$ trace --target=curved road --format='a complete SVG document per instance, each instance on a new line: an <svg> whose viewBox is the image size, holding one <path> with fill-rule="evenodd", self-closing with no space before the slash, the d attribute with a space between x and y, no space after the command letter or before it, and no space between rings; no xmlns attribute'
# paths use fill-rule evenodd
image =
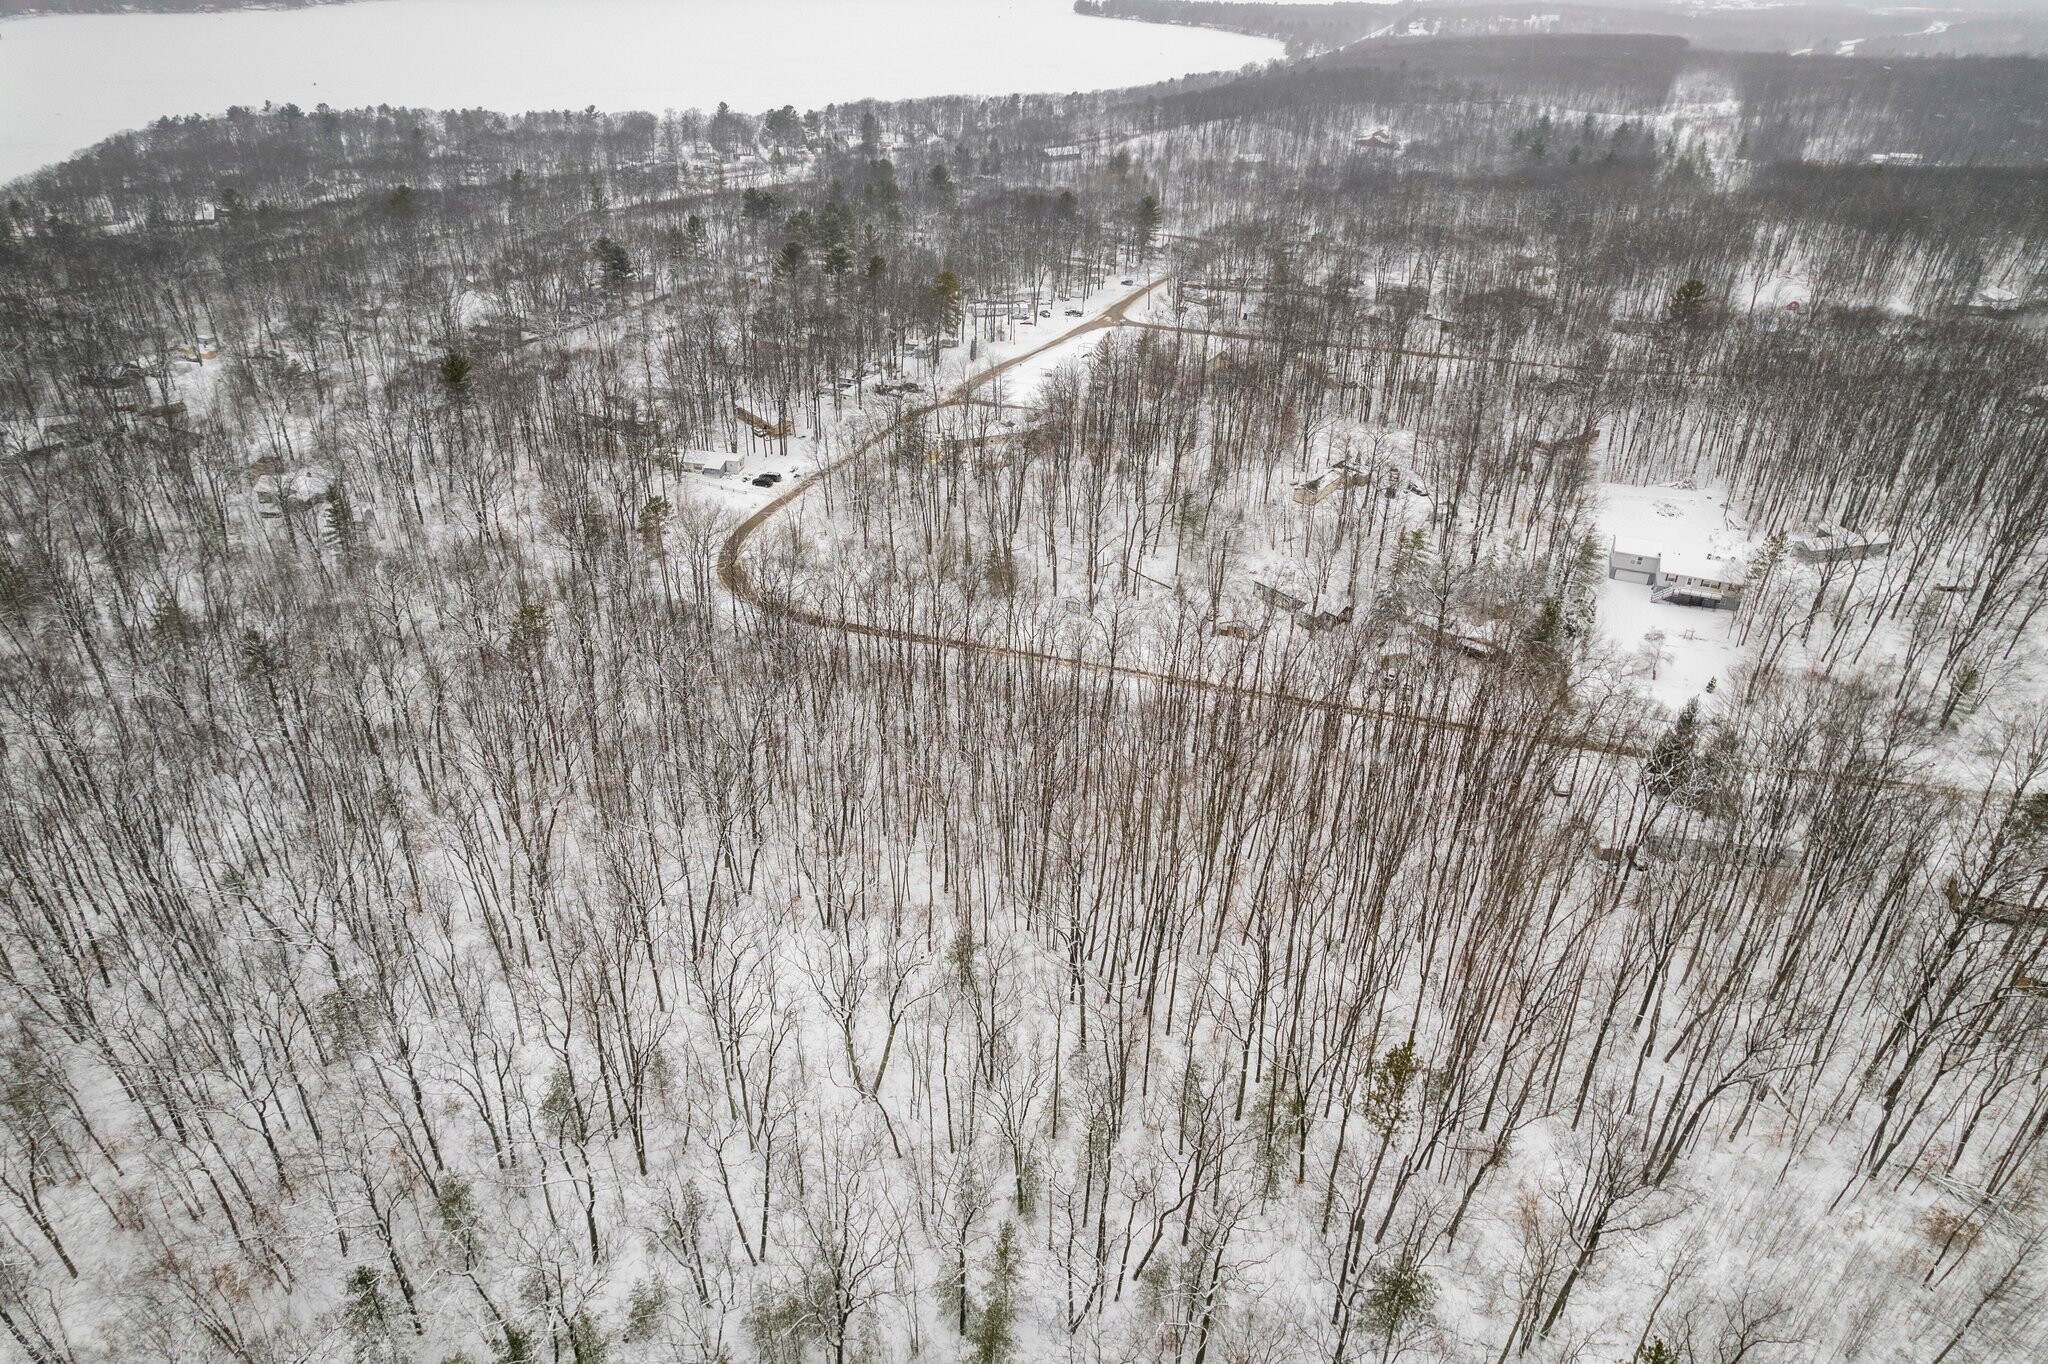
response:
<svg viewBox="0 0 2048 1364"><path fill-rule="evenodd" d="M730 533L721 547L716 567L719 582L735 599L769 615L845 634L995 657L1035 661L1090 674L1154 682L1187 690L1234 695L1348 716L1394 720L1443 731L1473 733L1510 732L1468 722L1363 703L1316 697L1272 688L1246 686L1193 675L1160 672L1127 664L1045 652L961 636L947 636L831 616L762 593L743 563L747 543L769 520L840 469L871 453L908 422L936 411L974 401L973 394L1004 373L1078 337L1122 327L1181 331L1128 319L1129 310L1172 278L1168 275L1134 291L1091 320L972 376L936 400L907 410L848 452L753 512ZM1644 747L1599 737L1550 737L1553 746L1610 756L1643 757Z"/></svg>
<svg viewBox="0 0 2048 1364"><path fill-rule="evenodd" d="M817 474L779 495L742 521L723 541L716 566L719 582L735 599L769 615L845 634L993 657L1033 661L1100 676L1146 681L1191 691L1238 696L1344 716L1391 720L1437 731L1527 737L1526 732L1365 703L1318 697L1273 688L1246 686L1195 675L1160 672L1113 661L1092 660L958 636L947 636L832 616L765 595L756 586L743 563L747 542L774 516L839 469L872 452L909 421L945 408L976 401L972 395L1002 374L1080 336L1121 327L1187 332L1195 330L1129 319L1128 312L1149 294L1171 280L1167 275L1125 296L1103 313L1031 349L969 377L944 396L905 411L846 454L819 469ZM1542 741L1557 748L1606 756L1638 759L1648 756L1646 746L1598 736L1545 735ZM1945 783L1866 777L1858 785L1968 798L1981 793ZM1444 355L1430 358L1473 360L1486 358ZM1509 360L1509 364L1542 365L1546 362Z"/></svg>

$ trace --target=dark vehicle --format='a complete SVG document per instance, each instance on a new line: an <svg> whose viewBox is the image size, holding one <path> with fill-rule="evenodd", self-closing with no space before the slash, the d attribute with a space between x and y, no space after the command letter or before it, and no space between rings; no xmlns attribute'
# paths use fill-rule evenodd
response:
<svg viewBox="0 0 2048 1364"><path fill-rule="evenodd" d="M765 472L755 477L751 480L754 486L766 488L776 486L782 479L782 474L771 472Z"/></svg>
<svg viewBox="0 0 2048 1364"><path fill-rule="evenodd" d="M1083 310L1076 308L1070 308L1066 310L1066 316L1071 317L1080 317L1084 315Z"/></svg>
<svg viewBox="0 0 2048 1364"><path fill-rule="evenodd" d="M1126 278L1120 281L1121 285L1128 286L1134 284L1134 279L1130 278Z"/></svg>

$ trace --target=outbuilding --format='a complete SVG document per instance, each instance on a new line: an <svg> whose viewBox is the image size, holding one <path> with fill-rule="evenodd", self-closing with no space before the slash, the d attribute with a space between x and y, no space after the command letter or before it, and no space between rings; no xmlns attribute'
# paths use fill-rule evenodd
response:
<svg viewBox="0 0 2048 1364"><path fill-rule="evenodd" d="M1886 556L1891 548L1891 537L1883 533L1852 530L1827 522L1819 522L1810 528L1789 537L1789 546L1796 557L1807 563L1830 563Z"/></svg>

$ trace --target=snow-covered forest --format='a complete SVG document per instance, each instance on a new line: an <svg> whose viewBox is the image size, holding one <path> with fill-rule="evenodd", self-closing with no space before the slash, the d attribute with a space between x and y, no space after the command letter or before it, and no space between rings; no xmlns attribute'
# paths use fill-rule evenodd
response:
<svg viewBox="0 0 2048 1364"><path fill-rule="evenodd" d="M1133 92L654 116L268 108L160 123L7 189L0 234L0 1350L37 1364L143 1360L455 1364L1551 1361L1596 1364L2025 1361L2048 1340L2048 178L2041 170L2048 63L1734 56L1655 38L1434 40Z"/></svg>

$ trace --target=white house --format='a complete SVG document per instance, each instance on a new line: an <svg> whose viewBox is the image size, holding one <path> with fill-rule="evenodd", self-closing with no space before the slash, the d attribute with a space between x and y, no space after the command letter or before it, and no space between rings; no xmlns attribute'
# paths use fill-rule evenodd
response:
<svg viewBox="0 0 2048 1364"><path fill-rule="evenodd" d="M1733 610L1740 606L1745 568L1737 562L1666 554L1662 559L1657 580L1653 585L1652 600L1719 610Z"/></svg>
<svg viewBox="0 0 2048 1364"><path fill-rule="evenodd" d="M1739 562L1671 553L1658 543L1616 536L1610 541L1609 578L1649 586L1653 601L1734 611L1740 604L1745 570Z"/></svg>

